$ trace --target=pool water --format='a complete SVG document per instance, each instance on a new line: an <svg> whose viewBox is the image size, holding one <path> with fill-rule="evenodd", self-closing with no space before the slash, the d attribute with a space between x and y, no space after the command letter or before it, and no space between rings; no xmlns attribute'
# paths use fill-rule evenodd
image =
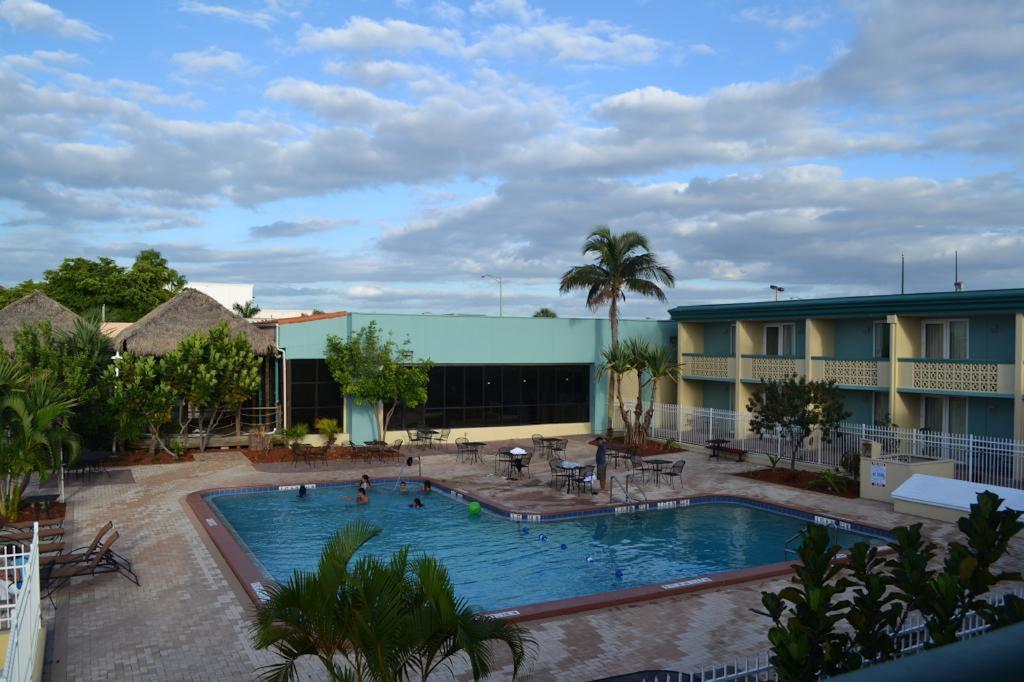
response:
<svg viewBox="0 0 1024 682"><path fill-rule="evenodd" d="M437 490L427 496L413 491L403 495L383 481L372 489L370 504L354 505L352 487L323 487L310 490L301 500L294 490L212 495L208 500L264 569L276 581L286 581L295 569L314 570L325 541L349 522L360 518L384 530L362 550L385 558L402 546L438 557L446 565L459 595L480 610L492 611L527 604L592 594L784 561L783 543L808 523L800 518L739 504L703 504L664 510L601 515L539 523L519 523L485 512L471 517L465 503ZM839 543L846 547L863 540L876 543L879 539L842 530ZM419 495L425 508L413 509L408 506Z"/></svg>

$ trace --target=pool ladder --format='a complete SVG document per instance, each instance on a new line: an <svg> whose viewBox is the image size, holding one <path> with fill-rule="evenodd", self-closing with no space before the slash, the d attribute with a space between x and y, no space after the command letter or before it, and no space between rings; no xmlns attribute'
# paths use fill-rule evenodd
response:
<svg viewBox="0 0 1024 682"><path fill-rule="evenodd" d="M793 546L794 542L800 540L801 535L800 530L784 542L784 560L789 560L791 554L795 559L798 555L797 548ZM840 530L838 524L832 522L826 525L833 530L833 543L840 546Z"/></svg>
<svg viewBox="0 0 1024 682"><path fill-rule="evenodd" d="M632 473L627 473L624 477L625 483L616 476L611 476L609 487L609 502L613 502L614 490L616 483L622 491L627 504L635 502L647 502L647 497L645 492L641 486L636 482ZM634 498L630 491L630 486L631 480L635 491L639 492L639 496Z"/></svg>

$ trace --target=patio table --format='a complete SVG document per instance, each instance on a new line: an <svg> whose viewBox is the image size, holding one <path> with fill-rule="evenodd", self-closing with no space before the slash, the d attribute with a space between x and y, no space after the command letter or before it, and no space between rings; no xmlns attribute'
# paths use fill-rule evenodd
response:
<svg viewBox="0 0 1024 682"><path fill-rule="evenodd" d="M716 438L705 441L712 451L708 458L714 457L720 459L720 451L729 441L726 439Z"/></svg>
<svg viewBox="0 0 1024 682"><path fill-rule="evenodd" d="M655 475L656 486L660 484L660 475L663 466L672 464L672 460L658 459L646 459L645 462L652 465L652 469Z"/></svg>
<svg viewBox="0 0 1024 682"><path fill-rule="evenodd" d="M571 492L571 485L575 480L577 471L583 467L581 463L570 461L563 461L558 468L565 470L570 473L566 478L566 491L567 493Z"/></svg>
<svg viewBox="0 0 1024 682"><path fill-rule="evenodd" d="M437 430L428 428L417 428L416 431L421 441L426 440L428 444L428 447L433 448L434 441L434 437L441 433Z"/></svg>

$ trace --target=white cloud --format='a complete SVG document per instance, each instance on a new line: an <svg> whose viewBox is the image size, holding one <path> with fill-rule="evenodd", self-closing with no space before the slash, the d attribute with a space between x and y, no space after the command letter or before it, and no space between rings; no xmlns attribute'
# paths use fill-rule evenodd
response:
<svg viewBox="0 0 1024 682"><path fill-rule="evenodd" d="M202 76L221 72L225 72L238 74L250 70L251 67L246 59L239 53L225 50L214 46L210 46L203 50L182 52L173 54L170 60L175 64L178 75L186 77Z"/></svg>
<svg viewBox="0 0 1024 682"><path fill-rule="evenodd" d="M316 29L307 25L299 31L299 46L307 49L367 51L381 49L402 52L424 49L443 54L456 54L461 48L462 39L459 33L451 29L436 28L394 19L379 21L363 17L354 16L350 18L344 27Z"/></svg>
<svg viewBox="0 0 1024 682"><path fill-rule="evenodd" d="M179 11L194 14L213 17L228 21L254 26L268 31L281 16L295 17L299 14L287 8L287 4L274 0L268 0L261 8L247 11L232 7L202 2L195 0L183 0L179 5Z"/></svg>
<svg viewBox="0 0 1024 682"><path fill-rule="evenodd" d="M66 17L61 11L36 0L0 0L0 16L15 28L51 33L66 38L77 38L92 41L97 41L110 36L97 31L81 20Z"/></svg>
<svg viewBox="0 0 1024 682"><path fill-rule="evenodd" d="M470 12L480 16L491 17L510 16L522 23L540 20L543 15L542 11L533 8L524 0L476 0L470 8Z"/></svg>
<svg viewBox="0 0 1024 682"><path fill-rule="evenodd" d="M736 16L737 20L760 24L767 27L792 32L797 32L818 27L827 21L831 17L822 7L815 7L798 13L788 13L777 7L756 6L743 9Z"/></svg>
<svg viewBox="0 0 1024 682"><path fill-rule="evenodd" d="M361 285L350 287L346 290L346 294L350 297L359 298L373 298L382 296L385 293L383 289L375 286L369 286Z"/></svg>
<svg viewBox="0 0 1024 682"><path fill-rule="evenodd" d="M457 6L443 0L439 0L431 5L429 9L430 14L442 22L453 24L459 23L465 15L465 10Z"/></svg>

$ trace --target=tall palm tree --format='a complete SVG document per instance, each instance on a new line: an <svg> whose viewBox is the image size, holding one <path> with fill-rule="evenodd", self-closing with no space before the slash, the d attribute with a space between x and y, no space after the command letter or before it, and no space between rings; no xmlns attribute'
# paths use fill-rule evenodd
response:
<svg viewBox="0 0 1024 682"><path fill-rule="evenodd" d="M491 643L504 643L512 653L514 674L518 674L533 643L522 627L510 622L481 616L456 597L446 569L434 559L425 556L410 562L408 548L399 550L387 561L368 555L353 563L355 552L381 531L364 522L353 522L325 544L316 573L296 572L287 583L268 587L268 600L257 608L252 628L253 643L257 649L272 648L282 661L264 669L264 680L296 680L295 662L304 655L318 658L332 680L383 680L389 682L418 677L423 680L459 655L467 656L475 680L492 671Z"/></svg>
<svg viewBox="0 0 1024 682"><path fill-rule="evenodd" d="M655 254L651 252L647 237L633 230L614 235L606 225L595 228L588 236L582 250L583 255L594 255L594 263L570 268L561 278L560 291L563 294L578 290L587 290L586 306L593 311L608 304L612 351L617 350L619 341L618 328L619 304L628 293L651 297L665 303L667 299L660 285L671 287L676 283L671 271L659 262ZM614 372L609 374L608 409L608 430L612 428L616 376Z"/></svg>

